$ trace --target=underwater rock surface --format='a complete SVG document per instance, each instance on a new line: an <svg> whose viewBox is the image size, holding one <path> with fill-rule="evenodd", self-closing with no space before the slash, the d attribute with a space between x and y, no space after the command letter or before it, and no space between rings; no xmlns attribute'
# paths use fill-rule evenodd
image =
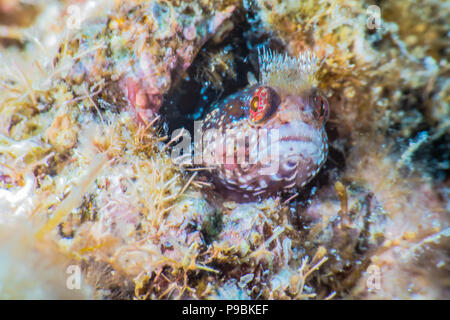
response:
<svg viewBox="0 0 450 320"><path fill-rule="evenodd" d="M190 1L107 1L0 1L0 257L0 297L71 298L58 281L48 282L49 270L63 274L69 265L81 268L84 290L72 298L123 299L378 299L450 299L449 240L449 168L450 150L448 9L442 1L378 1L375 7L367 1L255 1L250 0ZM216 103L254 83L259 78L258 49L268 48L295 58L310 50L322 59L315 84L329 101L330 114L326 127L329 151L326 162L315 178L302 188L270 194L257 201L233 201L212 185L207 168L175 164L170 152L181 140L173 131L183 127L193 135L193 121L203 119ZM31 277L24 268L19 276L11 277L14 261L20 261L33 270Z"/></svg>

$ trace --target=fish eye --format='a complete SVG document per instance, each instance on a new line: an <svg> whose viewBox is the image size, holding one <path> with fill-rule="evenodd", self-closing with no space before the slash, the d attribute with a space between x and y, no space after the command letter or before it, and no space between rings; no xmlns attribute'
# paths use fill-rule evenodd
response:
<svg viewBox="0 0 450 320"><path fill-rule="evenodd" d="M250 103L250 107L252 112L255 113L258 111L259 105L259 96L253 96L251 101Z"/></svg>
<svg viewBox="0 0 450 320"><path fill-rule="evenodd" d="M327 100L323 94L320 91L316 90L312 93L312 104L314 108L314 113L315 115L319 120L326 121L328 118L329 109L329 105Z"/></svg>
<svg viewBox="0 0 450 320"><path fill-rule="evenodd" d="M250 101L250 118L251 122L256 123L260 123L268 119L273 113L275 109L279 102L279 98L274 89L266 86L262 86L257 88L254 92L252 97Z"/></svg>

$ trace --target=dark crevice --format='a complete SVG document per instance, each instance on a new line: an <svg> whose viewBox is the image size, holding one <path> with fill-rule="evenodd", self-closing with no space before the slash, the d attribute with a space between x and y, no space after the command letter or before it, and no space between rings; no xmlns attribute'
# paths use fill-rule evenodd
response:
<svg viewBox="0 0 450 320"><path fill-rule="evenodd" d="M253 74L257 79L258 73L257 48L264 46L275 48L281 48L280 44L274 43L267 34L255 31L247 17L248 13L239 12L232 19L235 28L218 44L216 39L208 40L194 60L185 77L164 96L163 104L160 111L168 125L169 133L179 128L184 128L193 133L194 121L203 119L206 114L210 112L215 103L236 92L248 86L248 73Z"/></svg>

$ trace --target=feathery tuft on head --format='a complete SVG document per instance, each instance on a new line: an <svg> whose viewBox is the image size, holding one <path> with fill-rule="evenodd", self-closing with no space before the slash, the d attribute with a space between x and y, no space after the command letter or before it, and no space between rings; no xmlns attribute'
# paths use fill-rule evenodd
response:
<svg viewBox="0 0 450 320"><path fill-rule="evenodd" d="M258 50L258 57L260 69L260 83L271 86L277 87L286 90L287 92L297 94L310 89L315 86L317 80L315 76L319 66L319 59L312 53L307 51L302 53L297 57L291 57L285 54L276 53L269 49L263 48L262 50Z"/></svg>

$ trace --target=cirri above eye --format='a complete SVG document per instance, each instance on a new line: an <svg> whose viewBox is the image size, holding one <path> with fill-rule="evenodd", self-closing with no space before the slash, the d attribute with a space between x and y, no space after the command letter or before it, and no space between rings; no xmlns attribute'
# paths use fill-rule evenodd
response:
<svg viewBox="0 0 450 320"><path fill-rule="evenodd" d="M329 109L328 102L324 95L318 90L314 90L311 97L311 102L313 106L315 116L320 120L325 122L328 118Z"/></svg>
<svg viewBox="0 0 450 320"><path fill-rule="evenodd" d="M250 118L251 122L256 123L260 123L270 118L276 109L278 105L280 100L277 94L273 88L266 86L263 86L256 88L250 101Z"/></svg>

